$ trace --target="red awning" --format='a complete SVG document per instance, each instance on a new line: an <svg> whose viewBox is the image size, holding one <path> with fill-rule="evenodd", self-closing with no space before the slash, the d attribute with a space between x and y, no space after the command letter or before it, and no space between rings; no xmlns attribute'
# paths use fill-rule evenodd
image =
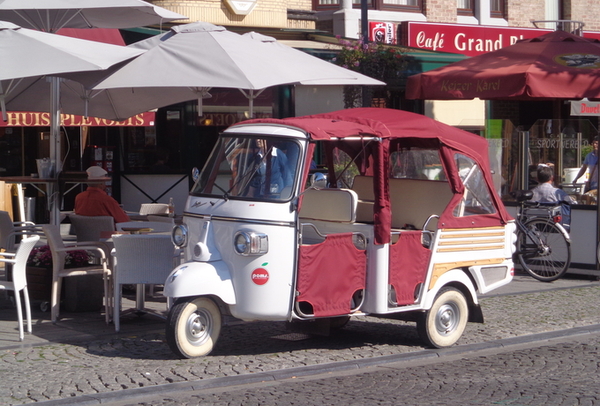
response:
<svg viewBox="0 0 600 406"><path fill-rule="evenodd" d="M98 28L86 29L64 28L57 32L57 34L70 37L117 45L125 46L126 45L118 29L110 29Z"/></svg>

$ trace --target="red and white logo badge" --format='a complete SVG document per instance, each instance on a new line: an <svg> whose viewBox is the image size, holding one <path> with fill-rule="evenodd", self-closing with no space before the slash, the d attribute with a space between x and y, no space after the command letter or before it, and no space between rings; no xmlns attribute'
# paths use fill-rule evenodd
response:
<svg viewBox="0 0 600 406"><path fill-rule="evenodd" d="M263 285L267 283L269 279L269 274L267 270L263 268L257 268L252 272L251 277L252 281L256 284L259 285ZM266 265L265 263L263 266Z"/></svg>

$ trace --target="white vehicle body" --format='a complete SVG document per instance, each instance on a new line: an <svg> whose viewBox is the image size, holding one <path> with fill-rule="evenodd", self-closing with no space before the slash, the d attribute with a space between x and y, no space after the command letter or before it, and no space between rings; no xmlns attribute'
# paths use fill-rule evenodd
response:
<svg viewBox="0 0 600 406"><path fill-rule="evenodd" d="M315 134L310 131L312 122L296 119L292 122L260 120L231 127L224 132L187 201L182 225L174 229L174 242L184 249L185 262L174 270L165 283L165 293L172 305L167 326L167 339L174 352L183 357L204 355L211 351L220 333L222 314L246 321L263 320L298 322L315 319L335 324L357 314L416 320L420 335L428 344L438 347L452 345L460 337L467 321L483 322L477 296L509 283L512 279L515 226L500 204L487 175L486 161L470 150L456 158L456 168L440 153L444 165L422 165L429 178L421 179L390 175L392 163L408 162L406 153L435 158L435 148L403 149L390 154L377 152L396 144L393 139L388 143L373 130L369 134L364 128L354 137L332 137L323 143L348 141L359 154L372 155L371 168L354 173L351 183L332 188L307 187L308 169L314 152ZM278 165L288 165L292 180L287 182ZM330 169L328 176L337 178L335 186L339 186L343 176ZM397 114L415 116L411 113L392 111L390 121L398 122ZM369 116L374 109L357 109L356 114ZM457 171L459 176L442 176L441 171ZM334 147L329 155L343 155ZM341 168L338 163L329 162L329 167ZM344 173L351 165L347 165L337 172Z"/></svg>

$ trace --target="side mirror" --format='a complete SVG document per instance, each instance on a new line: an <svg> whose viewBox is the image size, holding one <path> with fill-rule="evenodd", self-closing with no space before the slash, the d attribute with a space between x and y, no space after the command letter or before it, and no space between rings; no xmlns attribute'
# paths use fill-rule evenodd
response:
<svg viewBox="0 0 600 406"><path fill-rule="evenodd" d="M312 188L320 189L327 188L327 175L319 172L317 172L312 175L310 180L310 184Z"/></svg>
<svg viewBox="0 0 600 406"><path fill-rule="evenodd" d="M199 177L199 173L200 173L198 168L197 167L193 167L191 171L192 178L195 183L197 181Z"/></svg>

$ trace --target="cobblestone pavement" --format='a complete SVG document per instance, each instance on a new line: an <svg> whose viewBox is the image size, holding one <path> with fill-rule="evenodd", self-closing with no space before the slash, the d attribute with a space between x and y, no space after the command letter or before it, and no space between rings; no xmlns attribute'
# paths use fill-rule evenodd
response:
<svg viewBox="0 0 600 406"><path fill-rule="evenodd" d="M304 378L300 377L217 389L181 391L154 395L135 402L125 400L106 404L108 406L177 406L210 405L214 406L323 405L331 406L368 405L438 406L459 405L464 406L473 405L482 406L505 405L519 406L528 405L544 406L548 405L587 406L600 405L599 374L600 332L575 341L557 343L538 347L506 351L493 354L453 357L381 365L368 368L363 372L354 370L343 373L328 373Z"/></svg>
<svg viewBox="0 0 600 406"><path fill-rule="evenodd" d="M176 359L165 343L162 328L154 328L136 335L117 334L70 344L48 344L14 348L3 348L0 352L0 404L14 405L97 394L158 385L256 373L309 365L315 365L421 351L423 348L412 323L362 317L352 321L343 329L328 337L307 337L289 333L283 324L258 322L224 327L217 347L210 356L191 360ZM485 324L469 324L458 345L486 342L500 339L599 324L600 318L597 308L600 286L596 283L584 287L481 298L481 303L486 320Z"/></svg>

